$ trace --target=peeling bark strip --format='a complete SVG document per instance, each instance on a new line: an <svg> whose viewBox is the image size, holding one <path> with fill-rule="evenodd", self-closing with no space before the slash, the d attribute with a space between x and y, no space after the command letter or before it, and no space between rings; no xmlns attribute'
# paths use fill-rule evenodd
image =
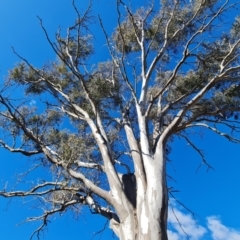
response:
<svg viewBox="0 0 240 240"><path fill-rule="evenodd" d="M33 165L21 178L40 167L48 168L52 181L47 181L39 176L30 183L20 178L16 180L26 184L23 191L14 190L7 183L0 192L1 197L30 197L43 203L43 214L34 218L29 218L25 221L41 220L43 224L30 236L39 235L47 226L50 217L56 213L63 213L68 210L74 210L78 215L82 206L88 207L92 213L98 214L109 220L109 226L121 240L167 240L168 195L166 166L171 140L176 136L186 141L199 155L206 166L211 168L200 149L195 145L189 134L188 128L205 128L235 143L240 143L240 140L232 135L240 132L240 18L236 18L235 22L229 26L230 31L221 36L216 27L220 17L238 4L227 0L223 3L213 0L172 1L168 0L161 0L159 5L150 4L133 12L130 6L122 0L116 0L116 7L117 28L109 35L105 30L104 21L99 17L100 26L105 36L111 60L91 65L94 58L90 58L94 52L92 31L90 26L93 19L91 15L92 1L84 13L80 14L74 0L72 4L77 16L75 23L67 29L66 35L58 34L53 42L39 17L40 24L48 42L57 56L58 60L37 68L14 52L23 61L12 69L0 92L0 147L12 153L17 153L29 158ZM20 84L25 93L19 93L19 99L14 101L11 95ZM35 107L30 106L33 96L37 103ZM66 124L69 130L62 129ZM37 108L39 102L41 107Z"/></svg>

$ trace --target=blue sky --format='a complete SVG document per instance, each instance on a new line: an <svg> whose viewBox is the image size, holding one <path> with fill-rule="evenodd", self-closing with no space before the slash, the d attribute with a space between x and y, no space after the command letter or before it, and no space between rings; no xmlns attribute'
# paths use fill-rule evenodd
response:
<svg viewBox="0 0 240 240"><path fill-rule="evenodd" d="M240 184L240 146L231 143L226 140L206 131L198 138L194 138L195 143L204 151L206 158L215 170L208 171L204 165L196 172L201 160L197 154L183 141L174 141L170 158L172 162L168 167L176 182L170 182L169 185L180 191L174 195L196 214L195 219L172 199L172 205L175 213L192 240L220 240L225 239L240 240L240 223L239 219L240 213ZM18 53L26 58L35 65L40 67L44 62L56 58L48 44L40 27L37 15L42 18L51 38L60 25L63 30L76 19L70 0L43 0L39 1L33 0L0 0L0 68L1 82L7 75L7 71L15 65L20 60L12 53L12 45ZM22 240L28 239L32 232L36 228L38 223L28 223L15 227L28 216L35 216L39 211L32 206L30 199L8 200L0 198L0 239L5 240L17 239ZM83 211L78 220L73 220L70 213L60 218L56 214L44 235L44 240L85 239L91 239L94 232L101 230L106 222L96 215L89 214L89 211ZM13 156L0 149L0 188L4 186L6 180L11 183L19 170L25 169L28 165L28 161L17 155ZM116 25L114 0L95 0L93 14L98 13L102 16L106 28L109 33ZM107 60L108 56L102 33L97 24L93 29L95 34L96 52L95 61ZM177 223L170 209L169 215L171 235L170 240L183 240L187 239ZM102 234L98 234L94 239L113 239L112 231L106 230ZM75 0L81 11L85 9L88 1ZM130 1L139 5L144 4L148 1ZM38 174L48 174L43 171Z"/></svg>

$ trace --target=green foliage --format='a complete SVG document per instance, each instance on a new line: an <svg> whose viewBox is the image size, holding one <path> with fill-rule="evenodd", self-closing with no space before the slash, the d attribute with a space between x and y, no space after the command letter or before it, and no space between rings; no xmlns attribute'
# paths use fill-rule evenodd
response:
<svg viewBox="0 0 240 240"><path fill-rule="evenodd" d="M62 58L64 59L68 59L70 54L72 57L77 59L78 63L82 63L82 61L84 61L88 59L88 57L92 55L94 50L93 51L92 40L92 36L90 35L85 35L83 36L74 36L66 40L59 36L57 38L59 46L61 49L66 50L67 48L67 51L62 51Z"/></svg>
<svg viewBox="0 0 240 240"><path fill-rule="evenodd" d="M63 132L61 137L60 140L58 148L58 152L63 160L69 164L74 162L74 161L82 159L81 157L84 155L86 156L87 155L85 151L86 147L86 143L85 145L87 139L82 139L81 136L79 136L72 134L68 134ZM89 152L90 150L90 144L88 150Z"/></svg>
<svg viewBox="0 0 240 240"><path fill-rule="evenodd" d="M231 33L234 38L239 38L240 36L240 16L239 16L235 19L235 23L234 21L232 28Z"/></svg>
<svg viewBox="0 0 240 240"><path fill-rule="evenodd" d="M182 50L182 44L186 42L189 36L198 29L205 20L204 15L209 12L214 12L216 1L208 1L193 1L193 3L186 3L186 1L161 1L161 7L159 12L148 12L148 9L139 9L133 14L128 16L115 31L112 38L114 43L116 43L116 49L120 52L128 54L134 52L140 51L141 47L138 41L142 41L142 34L144 31L144 45L146 44L150 50L159 50L167 39L168 41L169 50L175 52ZM209 24L208 31L211 27Z"/></svg>
<svg viewBox="0 0 240 240"><path fill-rule="evenodd" d="M14 81L19 84L27 86L25 90L26 95L31 94L40 94L45 91L45 85L43 81L41 81L41 73L36 69L26 65L26 63L20 63L13 69L9 71L9 79Z"/></svg>

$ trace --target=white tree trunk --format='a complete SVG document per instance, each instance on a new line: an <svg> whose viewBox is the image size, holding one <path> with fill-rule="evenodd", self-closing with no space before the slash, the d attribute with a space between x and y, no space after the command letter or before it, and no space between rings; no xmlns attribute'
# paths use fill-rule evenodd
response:
<svg viewBox="0 0 240 240"><path fill-rule="evenodd" d="M119 238L122 240L167 240L167 204L168 198L166 182L166 168L165 149L164 144L157 144L160 145L153 156L147 158L150 160L147 162L148 166L145 166L147 170L146 174L147 178L147 187L146 191L141 194L141 198L138 197L137 200L136 208L131 211L127 211L128 215L124 219L120 219L120 223L111 222L111 227ZM127 209L123 207L125 210Z"/></svg>

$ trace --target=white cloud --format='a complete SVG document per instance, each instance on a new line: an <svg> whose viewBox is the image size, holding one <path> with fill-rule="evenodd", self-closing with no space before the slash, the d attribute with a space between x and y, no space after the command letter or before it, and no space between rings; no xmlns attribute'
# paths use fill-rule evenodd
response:
<svg viewBox="0 0 240 240"><path fill-rule="evenodd" d="M169 240L183 240L187 239L192 240L200 240L207 231L206 229L198 224L195 219L193 219L192 215L183 213L178 209L174 207L173 209L169 209L168 222L169 220L169 226L171 230L169 230Z"/></svg>
<svg viewBox="0 0 240 240"><path fill-rule="evenodd" d="M36 101L35 100L31 100L29 104L31 106L36 105Z"/></svg>
<svg viewBox="0 0 240 240"><path fill-rule="evenodd" d="M224 240L228 239L229 240L240 240L240 231L234 230L236 229L229 228L223 225L220 220L219 217L213 216L209 216L211 217L207 217L207 225L211 232L212 238L214 240Z"/></svg>
<svg viewBox="0 0 240 240"><path fill-rule="evenodd" d="M180 240L180 237L178 233L170 231L171 230L166 231L168 232L168 239L171 240Z"/></svg>
<svg viewBox="0 0 240 240"><path fill-rule="evenodd" d="M226 226L222 223L219 217L215 216L210 216L206 218L206 224L207 228L202 226L195 220L191 214L188 214L183 211L182 207L177 204L172 198L171 200L172 210L170 207L168 214L168 236L169 240L202 240L206 239L217 240L240 240L240 231Z"/></svg>

